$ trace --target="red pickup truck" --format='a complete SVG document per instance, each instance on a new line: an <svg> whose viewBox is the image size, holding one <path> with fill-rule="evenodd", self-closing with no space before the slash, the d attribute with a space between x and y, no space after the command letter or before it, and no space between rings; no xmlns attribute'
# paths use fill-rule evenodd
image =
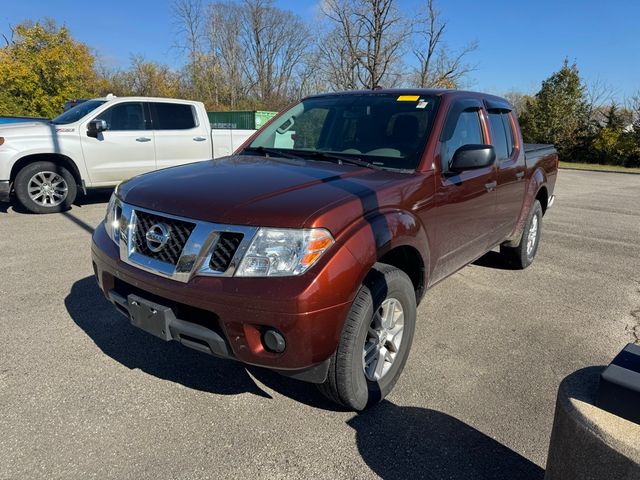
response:
<svg viewBox="0 0 640 480"><path fill-rule="evenodd" d="M286 375L318 384L323 394L350 409L361 410L383 398L393 388L407 360L416 324L416 307L429 288L496 247L517 267L526 268L536 256L544 213L552 205L559 158L551 145L524 146L512 106L503 98L472 92L410 89L345 92L308 97L279 115L228 158L176 167L138 176L120 185L110 200L105 221L94 232L92 246L93 267L99 284L107 298L138 327L167 341L174 340L205 353L271 369Z"/></svg>

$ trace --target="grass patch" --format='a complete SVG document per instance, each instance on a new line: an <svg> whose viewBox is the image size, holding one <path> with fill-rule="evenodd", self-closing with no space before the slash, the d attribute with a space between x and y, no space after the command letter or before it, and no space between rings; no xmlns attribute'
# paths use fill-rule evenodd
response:
<svg viewBox="0 0 640 480"><path fill-rule="evenodd" d="M576 169L581 170L591 170L607 172L613 172L640 173L640 168L629 168L620 166L595 164L581 163L566 162L560 161L560 168Z"/></svg>

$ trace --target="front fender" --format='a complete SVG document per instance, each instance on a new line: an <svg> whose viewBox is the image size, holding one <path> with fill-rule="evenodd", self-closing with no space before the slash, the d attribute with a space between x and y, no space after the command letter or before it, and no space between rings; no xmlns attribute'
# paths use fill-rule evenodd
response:
<svg viewBox="0 0 640 480"><path fill-rule="evenodd" d="M430 260L429 255L429 240L426 232L422 224L416 216L409 212L401 210L387 210L363 217L354 222L341 236L340 241L344 238L343 246L347 248L362 268L360 276L361 282L375 263L384 255L395 248L408 246L414 248L421 256L425 272L429 271Z"/></svg>

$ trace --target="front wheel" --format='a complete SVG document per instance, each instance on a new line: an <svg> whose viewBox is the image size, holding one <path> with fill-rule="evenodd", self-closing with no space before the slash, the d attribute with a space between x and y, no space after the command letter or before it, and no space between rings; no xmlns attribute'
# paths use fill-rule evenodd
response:
<svg viewBox="0 0 640 480"><path fill-rule="evenodd" d="M406 362L414 334L416 319L416 298L412 282L404 272L389 265L378 263L373 268L359 289L345 323L338 348L331 359L327 381L319 386L320 391L331 400L350 409L359 411L382 400L392 389L400 376Z"/></svg>
<svg viewBox="0 0 640 480"><path fill-rule="evenodd" d="M77 190L75 179L67 169L53 162L35 162L26 166L19 171L14 182L15 193L20 204L30 212L39 214L60 212L68 209L76 198Z"/></svg>
<svg viewBox="0 0 640 480"><path fill-rule="evenodd" d="M516 247L511 247L501 246L500 251L516 268L523 269L529 266L533 261L537 252L540 240L543 214L541 205L539 201L535 200L532 206L524 228L520 244Z"/></svg>

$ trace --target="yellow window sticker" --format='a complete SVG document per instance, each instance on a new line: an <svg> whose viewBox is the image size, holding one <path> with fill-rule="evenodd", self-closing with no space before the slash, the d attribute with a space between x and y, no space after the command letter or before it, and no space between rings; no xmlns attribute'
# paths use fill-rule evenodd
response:
<svg viewBox="0 0 640 480"><path fill-rule="evenodd" d="M397 101L418 101L420 97L418 96L420 95L400 95L397 99Z"/></svg>

